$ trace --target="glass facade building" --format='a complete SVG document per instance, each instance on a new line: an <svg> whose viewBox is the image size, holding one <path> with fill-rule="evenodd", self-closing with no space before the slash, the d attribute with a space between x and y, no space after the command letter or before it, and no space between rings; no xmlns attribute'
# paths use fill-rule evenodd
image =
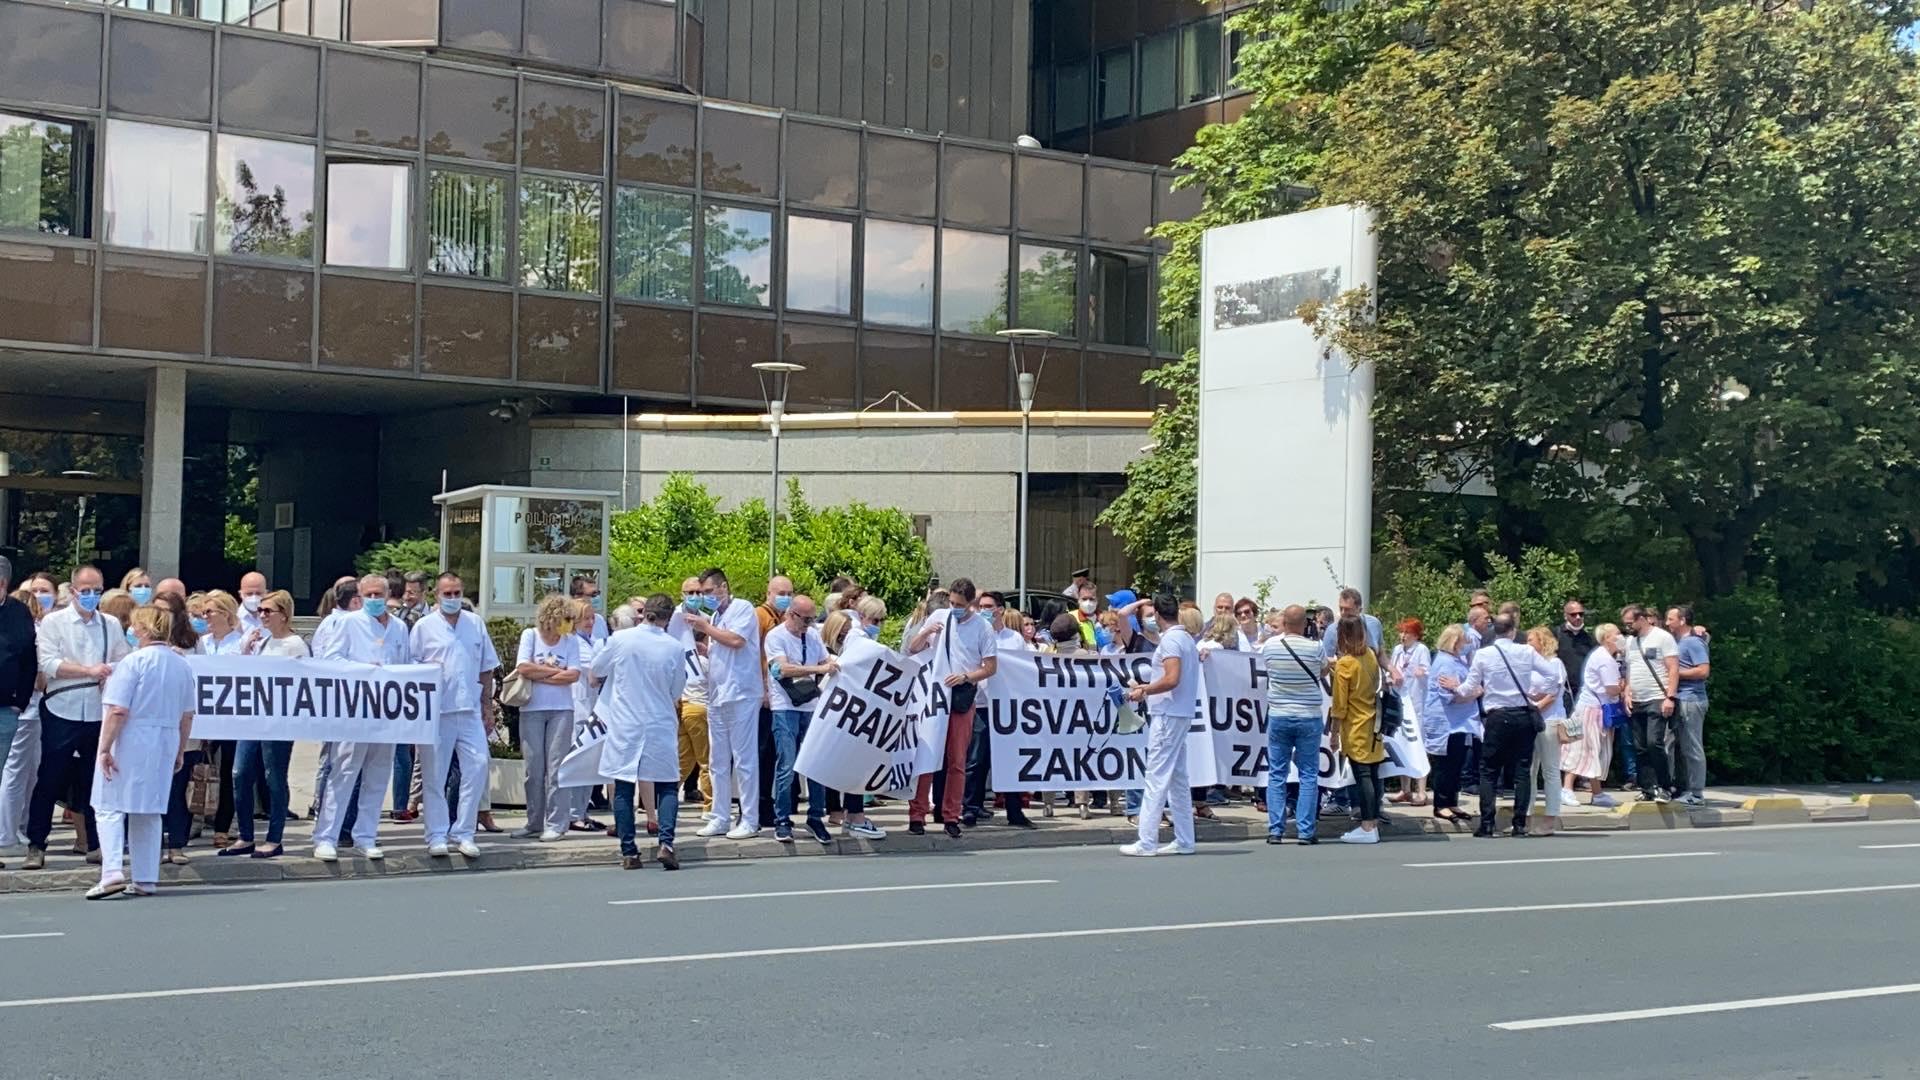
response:
<svg viewBox="0 0 1920 1080"><path fill-rule="evenodd" d="M667 407L757 407L762 397L751 363L786 359L810 368L792 387L794 408L858 408L897 392L925 409L1003 409L1014 403L1004 343L992 333L1013 324L1056 330L1039 408L1147 409L1154 401L1139 375L1157 362L1152 319L1160 253L1147 230L1196 209L1166 168L719 100L696 94L718 5L637 0L306 0L87 4L0 0L0 347L190 361L232 369L299 368L590 395L626 395ZM1057 118L1062 83L1054 34L1047 99Z"/></svg>

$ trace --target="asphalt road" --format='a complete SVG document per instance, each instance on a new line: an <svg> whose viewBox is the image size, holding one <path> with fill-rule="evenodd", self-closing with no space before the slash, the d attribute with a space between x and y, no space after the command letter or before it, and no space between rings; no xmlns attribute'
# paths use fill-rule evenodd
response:
<svg viewBox="0 0 1920 1080"><path fill-rule="evenodd" d="M158 898L88 903L70 895L0 898L0 1077L480 1077L645 1075L877 1079L940 1073L1078 1077L1296 1076L1785 1077L1911 1077L1920 1071L1920 823L1567 836L1550 840L1387 842L1372 848L1213 844L1195 856L1130 859L1092 849L892 857L724 861L667 872L594 869L166 891ZM1750 998L1819 996L1756 1008Z"/></svg>

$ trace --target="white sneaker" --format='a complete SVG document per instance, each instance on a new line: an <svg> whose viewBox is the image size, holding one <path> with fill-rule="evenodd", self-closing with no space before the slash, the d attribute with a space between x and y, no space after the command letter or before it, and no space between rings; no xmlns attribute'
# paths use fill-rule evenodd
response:
<svg viewBox="0 0 1920 1080"><path fill-rule="evenodd" d="M1340 842L1351 844L1374 844L1379 842L1378 830L1368 831L1357 826L1340 837Z"/></svg>
<svg viewBox="0 0 1920 1080"><path fill-rule="evenodd" d="M843 826L843 835L875 840L884 839L887 835L885 831L870 821L860 823L850 823Z"/></svg>
<svg viewBox="0 0 1920 1080"><path fill-rule="evenodd" d="M1560 792L1563 805L1569 806L1580 805L1576 795L1573 791L1564 789Z"/></svg>
<svg viewBox="0 0 1920 1080"><path fill-rule="evenodd" d="M473 840L466 840L459 843L457 849L462 856L468 859L480 858L481 850Z"/></svg>
<svg viewBox="0 0 1920 1080"><path fill-rule="evenodd" d="M1136 841L1136 842L1121 846L1118 850L1123 856L1146 857L1152 857L1160 854L1160 849L1156 846L1149 846Z"/></svg>
<svg viewBox="0 0 1920 1080"><path fill-rule="evenodd" d="M538 838L540 842L551 843L563 839L564 834L560 832L551 830L540 832Z"/></svg>
<svg viewBox="0 0 1920 1080"><path fill-rule="evenodd" d="M436 841L428 845L427 852L431 857L447 857L449 854L449 846L447 842L443 841Z"/></svg>
<svg viewBox="0 0 1920 1080"><path fill-rule="evenodd" d="M718 837L728 835L728 826L724 819L712 818L695 834L700 837Z"/></svg>
<svg viewBox="0 0 1920 1080"><path fill-rule="evenodd" d="M1197 853L1197 845L1193 844L1181 845L1177 843L1172 848L1173 853L1177 855L1192 855Z"/></svg>
<svg viewBox="0 0 1920 1080"><path fill-rule="evenodd" d="M384 859L385 855L384 851L376 844L358 849L364 858L370 861L380 861Z"/></svg>
<svg viewBox="0 0 1920 1080"><path fill-rule="evenodd" d="M1617 799L1604 791L1591 798L1589 805L1605 808L1612 808L1618 805Z"/></svg>
<svg viewBox="0 0 1920 1080"><path fill-rule="evenodd" d="M331 863L337 861L338 855L335 845L323 842L315 844L314 857L319 861Z"/></svg>
<svg viewBox="0 0 1920 1080"><path fill-rule="evenodd" d="M736 826L724 834L728 839L737 840L743 840L757 837L761 830L757 828L749 828L745 823Z"/></svg>

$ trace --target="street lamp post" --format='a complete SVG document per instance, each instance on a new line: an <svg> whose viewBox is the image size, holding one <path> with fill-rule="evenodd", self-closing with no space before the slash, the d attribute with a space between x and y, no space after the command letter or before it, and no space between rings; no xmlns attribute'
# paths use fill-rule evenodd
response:
<svg viewBox="0 0 1920 1080"><path fill-rule="evenodd" d="M779 505L781 424L784 414L789 382L793 374L806 370L804 366L796 363L768 361L751 365L758 375L769 412L772 449L771 486L769 505L769 578L777 574L777 510Z"/></svg>
<svg viewBox="0 0 1920 1080"><path fill-rule="evenodd" d="M1038 377L1043 369L1046 352L1045 343L1057 337L1053 331L1029 328L1012 328L998 331L998 335L1008 340L1010 370L1015 374L1021 415L1022 452L1017 513L1017 538L1016 591L1021 609L1029 608L1027 571L1028 563L1029 498L1031 464L1030 451L1030 417L1036 393ZM1026 370L1020 343L1038 341L1042 346L1039 360L1032 371Z"/></svg>

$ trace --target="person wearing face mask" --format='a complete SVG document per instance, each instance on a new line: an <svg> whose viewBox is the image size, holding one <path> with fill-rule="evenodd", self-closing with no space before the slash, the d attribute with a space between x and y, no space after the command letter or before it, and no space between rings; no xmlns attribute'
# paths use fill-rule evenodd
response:
<svg viewBox="0 0 1920 1080"><path fill-rule="evenodd" d="M705 804L709 818L713 812L713 794L710 765L708 698L708 675L710 667L710 641L705 634L696 634L687 621L689 616L701 610L703 599L698 576L685 579L682 584L680 604L675 608L667 626L668 635L676 639L687 657L688 677L678 709L679 725L679 762L683 786L681 805L690 808Z"/></svg>
<svg viewBox="0 0 1920 1080"><path fill-rule="evenodd" d="M33 662L32 679L33 691L26 706L21 711L13 736L5 750L4 767L0 771L0 853L11 855L23 853L26 845L27 806L30 786L40 761L40 735L39 704L47 682L38 670L37 647L38 624L53 610L57 592L56 583L45 573L31 575L21 590L27 598L22 602L36 625L36 649L29 654Z"/></svg>
<svg viewBox="0 0 1920 1080"><path fill-rule="evenodd" d="M1152 682L1133 686L1125 692L1129 701L1147 700L1151 719L1148 726L1146 793L1138 814L1138 840L1119 848L1121 855L1152 856L1159 854L1158 830L1163 810L1171 809L1175 854L1192 854L1195 849L1193 814L1186 765L1186 738L1199 698L1201 673L1197 643L1180 619L1178 603L1170 594L1156 597L1153 605L1162 624L1167 626L1153 660L1156 677Z"/></svg>
<svg viewBox="0 0 1920 1080"><path fill-rule="evenodd" d="M923 835L934 787L939 787L940 819L949 838L960 838L968 746L971 739L975 700L979 685L992 676L998 663L995 630L973 610L977 593L970 579L957 578L947 587L952 608L929 616L927 622L909 642L907 652L925 662L947 705L948 723L940 785L932 772L921 776L909 808L909 832Z"/></svg>
<svg viewBox="0 0 1920 1080"><path fill-rule="evenodd" d="M464 609L464 586L459 574L441 573L435 584L436 612L420 620L411 630L409 646L415 662L440 666L441 682L436 741L422 746L419 754L423 775L426 840L430 857L447 857L450 843L468 860L482 854L475 840L481 806L489 776L487 739L494 726L493 681L500 663L491 638L476 613ZM457 754L461 772L456 819L447 802L448 775Z"/></svg>
<svg viewBox="0 0 1920 1080"><path fill-rule="evenodd" d="M102 693L104 719L92 765L91 790L96 801L102 842L101 879L85 896L92 901L128 892L138 896L152 896L158 885L162 820L168 806L170 777L182 768L186 738L195 707L195 681L186 661L167 645L172 616L157 606L138 609L131 620L136 650L113 668ZM123 851L131 854L131 876L124 870Z"/></svg>
<svg viewBox="0 0 1920 1080"><path fill-rule="evenodd" d="M697 835L749 839L760 832L758 771L759 757L757 712L765 691L760 659L759 622L752 607L732 596L726 574L716 566L700 576L700 611L684 616L687 626L710 637L708 707L714 818ZM730 826L729 800L738 797L740 804L739 822Z"/></svg>
<svg viewBox="0 0 1920 1080"><path fill-rule="evenodd" d="M770 809L774 803L774 780L776 749L771 689L763 679L762 699L757 717L758 723L759 768L757 775L760 785L759 799L761 807ZM765 600L754 609L759 622L761 650L764 658L766 639L771 631L781 624L794 598L792 582L785 576L776 575L769 579ZM797 799L797 792L789 791L790 796Z"/></svg>
<svg viewBox="0 0 1920 1080"><path fill-rule="evenodd" d="M357 786L358 791L350 837L367 860L384 860L384 851L376 844L380 809L392 771L393 745L387 744L333 742L325 786L314 822L314 857L326 863L338 860L337 841ZM360 609L341 617L319 658L377 665L404 665L412 660L408 634L403 622L388 611L388 583L385 575L369 574L358 582Z"/></svg>
<svg viewBox="0 0 1920 1080"><path fill-rule="evenodd" d="M0 746L11 747L22 713L33 699L38 673L35 618L27 605L9 594L13 573L10 561L0 555ZM11 844L14 838L9 824L6 831L0 833L0 843Z"/></svg>
<svg viewBox="0 0 1920 1080"><path fill-rule="evenodd" d="M569 596L588 605L594 612L592 629L589 635L595 645L606 640L609 635L609 628L604 612L604 599L598 582L583 575L576 575L570 580Z"/></svg>
<svg viewBox="0 0 1920 1080"><path fill-rule="evenodd" d="M236 598L222 590L212 590L197 597L197 603L190 601L191 626L199 636L197 651L203 655L244 655L246 638L240 627L241 606ZM212 824L215 832L214 847L223 850L228 846L236 807L233 788L234 764L237 745L234 740L210 740L203 746L220 779L218 805Z"/></svg>
<svg viewBox="0 0 1920 1080"><path fill-rule="evenodd" d="M244 638L263 640L269 635L263 626L259 612L260 604L269 591L267 580L263 574L253 571L243 575L240 583L238 596L239 604L238 623Z"/></svg>
<svg viewBox="0 0 1920 1080"><path fill-rule="evenodd" d="M135 567L124 574L119 588L128 592L134 600L136 607L148 605L152 600L155 590L152 578L143 568Z"/></svg>
<svg viewBox="0 0 1920 1080"><path fill-rule="evenodd" d="M835 655L842 655L857 635L865 638L868 643L878 644L881 628L887 616L885 604L875 596L862 594L842 613L850 616L840 640ZM841 832L843 836L869 840L885 840L887 833L867 818L865 797L859 792L834 793L829 791L829 806L837 793L842 816ZM823 698L831 689L831 679L822 688Z"/></svg>
<svg viewBox="0 0 1920 1080"><path fill-rule="evenodd" d="M839 671L837 659L829 654L815 624L817 609L811 597L786 594L783 619L765 636L764 649L769 677L768 690L774 716L773 734L776 746L773 806L775 839L784 844L793 844L794 762L819 701L822 681ZM818 781L806 778L807 814L805 825L809 836L825 847L833 842L825 824L827 791Z"/></svg>
<svg viewBox="0 0 1920 1080"><path fill-rule="evenodd" d="M91 812L92 761L98 752L102 713L101 689L116 665L130 651L120 622L97 611L104 584L99 569L85 564L72 574L73 605L44 617L37 630L36 651L40 672L48 681L41 703L41 759L29 803L26 869L43 869L55 800L71 791L76 818L85 817L85 845L92 860L99 848L99 836Z"/></svg>
<svg viewBox="0 0 1920 1080"><path fill-rule="evenodd" d="M961 819L964 828L974 828L981 819L992 819L995 808L985 799L991 772L991 731L985 710L976 709L973 714L972 729L967 762L966 786ZM998 592L986 592L979 595L976 605L979 616L993 630L996 653L1000 655L1028 651L1028 646L1016 628L1023 619L1020 611L1007 607L1004 595ZM1025 813L1025 793L1003 793L1009 826L1028 829L1037 828ZM1048 805L1049 796L1045 796L1042 805ZM1103 629L1101 635L1111 638Z"/></svg>
<svg viewBox="0 0 1920 1080"><path fill-rule="evenodd" d="M1090 651L1102 648L1096 615L1099 611L1098 595L1093 585L1089 583L1079 588L1074 614L1082 641L1082 646Z"/></svg>

